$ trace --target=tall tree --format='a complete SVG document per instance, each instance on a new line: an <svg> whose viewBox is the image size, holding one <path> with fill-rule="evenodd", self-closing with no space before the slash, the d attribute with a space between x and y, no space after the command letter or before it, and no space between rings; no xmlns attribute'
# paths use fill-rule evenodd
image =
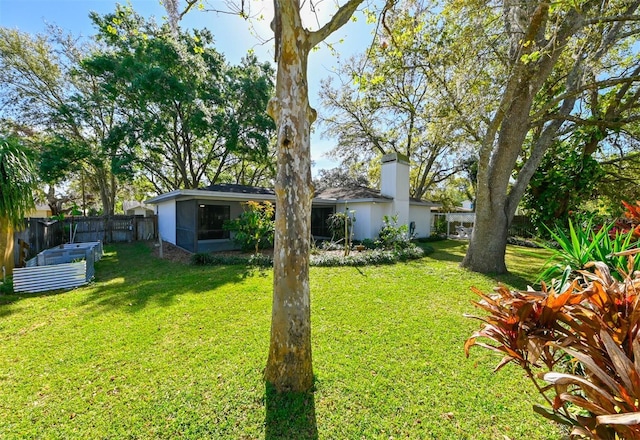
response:
<svg viewBox="0 0 640 440"><path fill-rule="evenodd" d="M115 124L114 107L105 102L88 106L89 96L93 96L99 91L99 84L85 71L78 69L80 61L91 48L57 28L51 27L46 35L32 36L14 29L0 28L0 98L3 118L12 119L30 127L35 133L48 134L52 132L84 151L87 159L82 163L86 176L100 194L105 214L113 214L114 202L119 183L120 146L106 143Z"/></svg>
<svg viewBox="0 0 640 440"><path fill-rule="evenodd" d="M303 4L298 0L274 0L274 18L271 25L275 39L275 59L277 63L276 94L269 102L268 113L276 123L277 131L276 223L274 261L274 284L270 348L265 374L266 381L273 384L278 392L293 391L307 391L312 387L313 379L311 347L309 268L311 202L313 195L311 182L310 137L310 128L316 117L316 111L310 107L308 95L307 62L310 51L335 31L346 24L362 0L349 0L340 6L328 22L315 31L310 30L302 23L301 8ZM179 12L178 0L165 0L170 17L176 21L184 12ZM187 9L197 4L198 0L187 0Z"/></svg>
<svg viewBox="0 0 640 440"><path fill-rule="evenodd" d="M317 178L313 182L315 190L319 192L327 188L344 187L353 187L364 186L366 187L370 185L369 180L366 175L354 169L347 169L343 168L335 168L327 170L323 169L319 170Z"/></svg>
<svg viewBox="0 0 640 440"><path fill-rule="evenodd" d="M310 107L308 95L307 62L310 51L348 21L362 0L349 0L337 10L330 21L315 31L309 31L302 23L299 0L274 0L275 16L272 23L275 39L275 57L277 64L276 96L269 102L268 112L277 124L277 174L275 187L277 208L276 215L274 266L274 284L270 349L264 378L279 391L309 391L313 383L311 344L309 270L311 200L313 196L311 181L310 138L310 128L316 117L316 111Z"/></svg>
<svg viewBox="0 0 640 440"><path fill-rule="evenodd" d="M466 142L464 130L458 124L449 99L436 84L431 64L436 57L443 61L441 42L434 39L433 34L437 27L429 7L412 3L413 8L401 8L386 15L383 28L375 35L373 43L364 54L345 61L338 71L340 84L336 88L332 80L323 81L321 95L323 104L330 113L321 119L327 135L337 139L337 146L331 151L331 155L342 160L345 165L357 163L377 163L381 155L395 152L405 154L411 160L410 192L413 197L422 198L427 191L460 171L462 162L470 153L470 144ZM384 29L391 29L393 41ZM432 57L431 63L426 61L424 57Z"/></svg>
<svg viewBox="0 0 640 440"><path fill-rule="evenodd" d="M636 106L639 94L637 74L640 62L629 48L636 40L638 33L636 11L640 2L634 1L607 2L587 1L576 4L571 2L549 3L536 1L514 2L506 0L501 3L508 51L503 53L508 72L501 91L499 104L484 133L479 153L476 222L469 248L462 265L476 271L501 273L507 270L504 258L508 228L526 188L545 153L562 132L584 125L595 127L614 127L623 124L627 114ZM613 89L620 101L622 113L611 119L606 111L594 118L580 110ZM584 143L595 149L603 138L595 132ZM609 64L616 59L627 60L621 64ZM519 159L523 165L517 167Z"/></svg>
<svg viewBox="0 0 640 440"><path fill-rule="evenodd" d="M159 25L153 20L146 20L127 6L117 6L115 13L102 16L92 13L92 18L98 29L98 38L107 47L82 64L101 81L104 99L116 102L121 116L119 139L141 148L135 155L145 159L137 161L159 192L183 188L197 188L204 184L214 183L234 172L234 164L249 160L257 168L269 168L268 159L274 127L273 121L265 115L266 105L273 92L272 71L268 63L259 63L253 54L245 57L239 66L230 67L213 47L213 35L206 30L189 32L180 29L174 34L167 25Z"/></svg>

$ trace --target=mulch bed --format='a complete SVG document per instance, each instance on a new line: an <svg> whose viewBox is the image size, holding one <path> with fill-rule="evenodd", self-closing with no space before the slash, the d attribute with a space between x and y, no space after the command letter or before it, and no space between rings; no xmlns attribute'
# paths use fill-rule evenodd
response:
<svg viewBox="0 0 640 440"><path fill-rule="evenodd" d="M163 259L184 264L190 264L192 253L191 253L168 242L163 242ZM160 259L160 248L157 242L150 243L152 250L152 255ZM245 255L249 256L252 254L239 251L225 251L218 254L231 256L238 255ZM340 256L345 253L341 249L336 251L322 251L323 254ZM261 253L271 256L273 255L273 250L262 250ZM358 251L354 251L350 252L355 255Z"/></svg>

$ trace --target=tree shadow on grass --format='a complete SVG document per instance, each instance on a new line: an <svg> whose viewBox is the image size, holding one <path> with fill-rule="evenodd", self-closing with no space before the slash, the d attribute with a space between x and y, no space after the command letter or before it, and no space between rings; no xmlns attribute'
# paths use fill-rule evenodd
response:
<svg viewBox="0 0 640 440"><path fill-rule="evenodd" d="M435 251L427 257L439 261L452 262L460 264L463 259L468 247L468 241L458 240L446 240L432 243ZM483 274L487 277L492 279L497 283L509 285L518 290L526 290L528 286L532 284L531 280L516 272L510 271L509 273L503 274Z"/></svg>
<svg viewBox="0 0 640 440"><path fill-rule="evenodd" d="M266 409L265 424L266 428L265 433L265 440L288 439L318 439L318 434L316 420L314 395L313 391L301 393L277 393L274 386L267 382L265 386Z"/></svg>
<svg viewBox="0 0 640 440"><path fill-rule="evenodd" d="M152 255L147 244L139 242L128 244L107 245L105 250L105 254L101 260L95 263L95 280L88 285L80 288L87 289L87 293L78 304L82 306L89 306L98 312L114 309L122 309L134 313L142 310L150 303L170 306L179 295L189 292L198 293L211 292L227 284L239 283L251 275L262 276L260 269L241 265L215 266L197 266L158 259ZM69 289L32 293L20 293L8 295L0 295L0 318L16 313L16 305L24 299L69 294Z"/></svg>
<svg viewBox="0 0 640 440"><path fill-rule="evenodd" d="M96 283L88 288L93 290L82 300L82 305L90 305L99 310L121 308L134 313L142 310L151 302L165 306L171 305L178 296L187 292L194 293L212 292L225 285L239 283L261 270L244 265L198 266L159 259L151 255L145 244L133 244L121 244L110 248L112 252L96 264Z"/></svg>
<svg viewBox="0 0 640 440"><path fill-rule="evenodd" d="M444 240L440 241L434 242L428 244L435 250L427 257L440 261L446 261L459 263L462 262L468 246L468 241L456 240Z"/></svg>
<svg viewBox="0 0 640 440"><path fill-rule="evenodd" d="M41 292L33 293L18 293L4 294L0 295L0 318L4 318L16 312L16 308L12 306L22 300L30 298L39 297L46 297L58 295L63 294L69 290L56 290L54 291Z"/></svg>

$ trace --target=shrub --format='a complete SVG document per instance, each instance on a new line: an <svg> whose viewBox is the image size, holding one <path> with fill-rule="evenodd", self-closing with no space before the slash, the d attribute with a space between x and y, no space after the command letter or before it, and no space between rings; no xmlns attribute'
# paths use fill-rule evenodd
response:
<svg viewBox="0 0 640 440"><path fill-rule="evenodd" d="M362 239L361 243L365 248L370 250L378 248L378 247L377 243L374 240L367 238L363 240Z"/></svg>
<svg viewBox="0 0 640 440"><path fill-rule="evenodd" d="M248 264L249 258L248 256L236 255L230 255L210 253L197 253L191 256L191 263L194 265L206 266L223 265L229 265Z"/></svg>
<svg viewBox="0 0 640 440"><path fill-rule="evenodd" d="M437 234L433 234L428 237L419 237L412 240L413 241L417 243L428 243L446 240L447 236L445 235Z"/></svg>
<svg viewBox="0 0 640 440"><path fill-rule="evenodd" d="M337 243L333 241L323 241L320 245L320 249L325 251L342 250L344 248L343 244Z"/></svg>
<svg viewBox="0 0 640 440"><path fill-rule="evenodd" d="M471 335L464 347L467 357L472 346L478 346L497 352L503 356L494 371L511 362L520 366L547 402L546 406L534 405L535 412L568 428L570 435L595 439L640 439L640 340L640 276L629 274L635 264L630 256L625 280L617 280L612 277L606 264L598 262L586 266L592 271L584 271L579 278L548 288L544 282L541 291L513 292L501 285L492 296L473 289L482 299L474 304L486 312L488 316L474 317L484 322L480 330ZM491 343L480 342L480 338Z"/></svg>
<svg viewBox="0 0 640 440"><path fill-rule="evenodd" d="M411 237L409 233L409 229L407 225L402 225L398 226L398 220L397 215L391 216L383 216L383 226L380 231L378 240L381 246L385 249L393 249L397 250L401 249L405 249L411 245Z"/></svg>
<svg viewBox="0 0 640 440"><path fill-rule="evenodd" d="M310 266L334 267L343 266L357 266L376 265L393 264L399 261L405 261L420 258L424 256L425 252L422 248L414 245L404 249L397 251L376 249L372 251L352 254L347 256L331 254L327 254L311 255Z"/></svg>
<svg viewBox="0 0 640 440"><path fill-rule="evenodd" d="M224 229L234 232L233 241L240 245L243 251L249 251L253 250L255 254L259 254L259 249L273 245L275 224L273 218L275 210L273 204L268 201L262 202L249 201L244 204L244 212L236 219L225 222Z"/></svg>
<svg viewBox="0 0 640 440"><path fill-rule="evenodd" d="M429 246L421 247L412 244L406 248L396 251L397 256L400 261L404 261L422 258L425 254L429 254L433 252L433 248Z"/></svg>
<svg viewBox="0 0 640 440"><path fill-rule="evenodd" d="M261 267L273 267L273 258L268 255L258 254L254 254L249 257L247 262L250 266Z"/></svg>
<svg viewBox="0 0 640 440"><path fill-rule="evenodd" d="M530 239L525 238L521 237L515 237L509 236L511 237L507 237L507 243L513 245L522 247L533 248L541 248L542 246L534 241Z"/></svg>
<svg viewBox="0 0 640 440"><path fill-rule="evenodd" d="M584 270L591 261L601 261L608 265L613 276L621 279L620 271L626 270L627 259L618 254L629 249L637 244L637 240L633 238L633 232L622 233L616 232L612 238L611 233L613 224L606 225L599 228L594 228L591 220L588 220L583 228L575 228L573 223L569 220L569 230L566 231L558 226L555 231L548 230L557 246L542 245L553 253L539 279L548 282L554 277L562 273L565 267L569 266L574 271ZM640 268L640 258L634 262L636 269Z"/></svg>
<svg viewBox="0 0 640 440"><path fill-rule="evenodd" d="M12 294L14 293L13 286L13 282L12 278L8 277L4 282L0 282L0 295L7 295Z"/></svg>

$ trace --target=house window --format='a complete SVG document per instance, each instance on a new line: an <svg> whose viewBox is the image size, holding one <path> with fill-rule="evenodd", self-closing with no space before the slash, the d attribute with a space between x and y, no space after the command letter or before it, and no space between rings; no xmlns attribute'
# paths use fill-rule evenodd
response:
<svg viewBox="0 0 640 440"><path fill-rule="evenodd" d="M198 212L198 240L219 239L229 239L229 231L224 230L223 227L224 222L230 219L230 206L222 205L200 205Z"/></svg>
<svg viewBox="0 0 640 440"><path fill-rule="evenodd" d="M334 207L312 207L311 216L311 230L312 236L317 237L331 237L331 233L328 227L327 223L328 217L334 213Z"/></svg>

